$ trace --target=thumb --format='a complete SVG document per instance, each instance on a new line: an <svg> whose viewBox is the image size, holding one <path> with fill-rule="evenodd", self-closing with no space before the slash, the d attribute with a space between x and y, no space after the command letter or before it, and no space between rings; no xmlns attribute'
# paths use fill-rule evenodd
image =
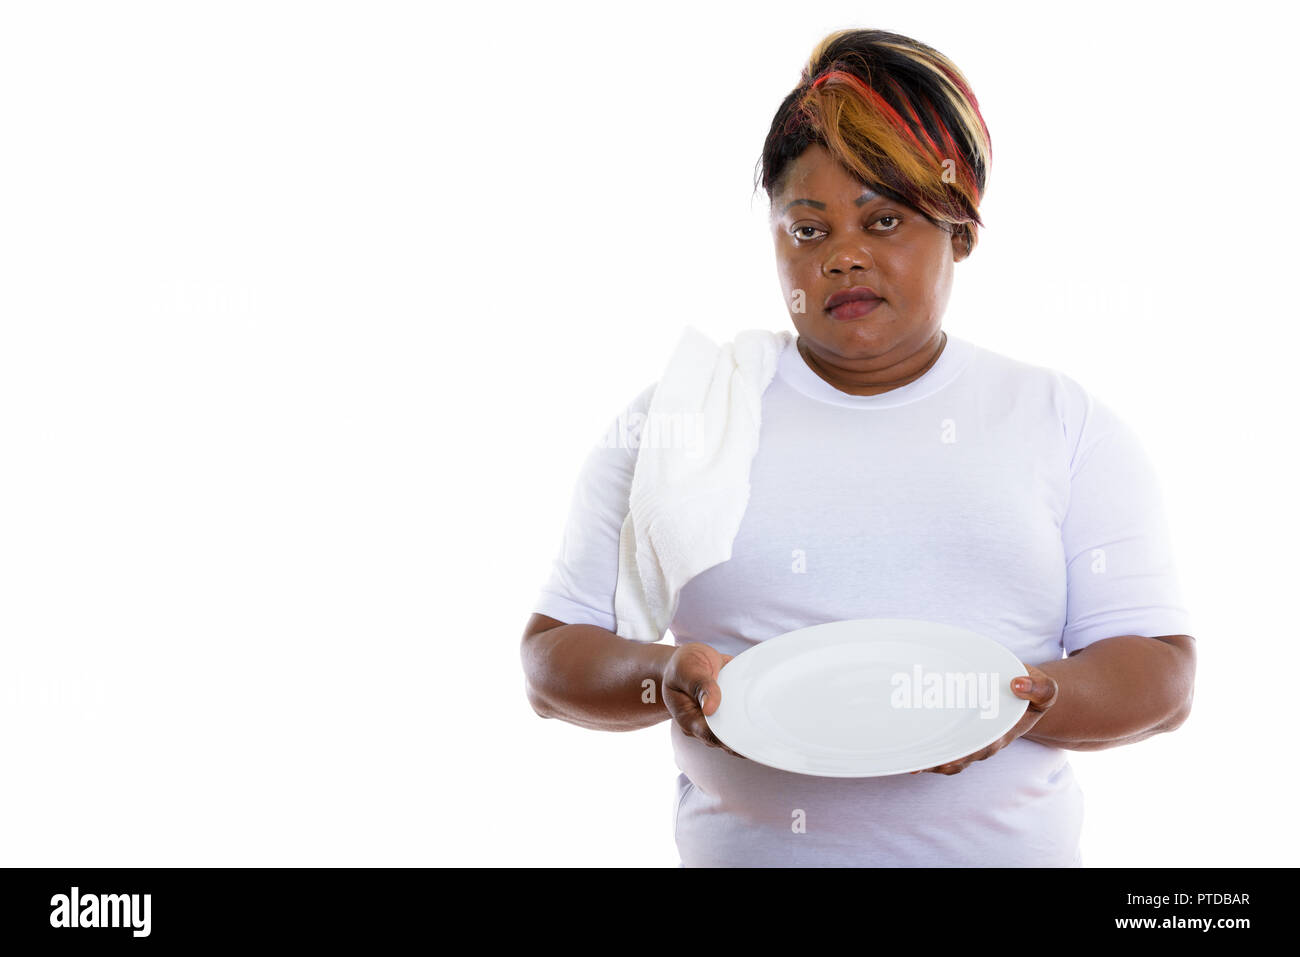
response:
<svg viewBox="0 0 1300 957"><path fill-rule="evenodd" d="M1013 691L1018 697L1029 700L1031 709L1037 711L1044 710L1051 705L1055 698L1058 686L1054 679L1044 673L1035 671L1026 676L1019 676L1011 681L1011 686Z"/></svg>
<svg viewBox="0 0 1300 957"><path fill-rule="evenodd" d="M702 712L707 715L715 713L720 703L721 692L717 682L710 678L705 678L700 682L698 699Z"/></svg>

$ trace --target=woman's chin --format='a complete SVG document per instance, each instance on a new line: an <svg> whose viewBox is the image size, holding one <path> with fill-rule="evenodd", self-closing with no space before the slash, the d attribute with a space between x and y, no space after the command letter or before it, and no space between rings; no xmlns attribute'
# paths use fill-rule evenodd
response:
<svg viewBox="0 0 1300 957"><path fill-rule="evenodd" d="M847 359L864 359L882 356L898 348L902 340L894 324L867 316L857 320L845 321L828 318L813 341L825 350Z"/></svg>

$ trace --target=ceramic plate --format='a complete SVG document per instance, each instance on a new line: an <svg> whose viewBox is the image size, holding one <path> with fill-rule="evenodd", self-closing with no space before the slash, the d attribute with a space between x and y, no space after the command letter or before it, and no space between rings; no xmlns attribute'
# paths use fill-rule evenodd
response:
<svg viewBox="0 0 1300 957"><path fill-rule="evenodd" d="M719 739L743 756L781 770L827 777L870 777L906 773L940 765L980 750L1010 730L1024 714L1029 702L1013 695L1009 683L1014 676L1028 674L1019 659L1003 645L986 636L954 626L911 619L864 619L826 623L793 631L757 644L727 663L720 672L721 705L706 721Z"/></svg>

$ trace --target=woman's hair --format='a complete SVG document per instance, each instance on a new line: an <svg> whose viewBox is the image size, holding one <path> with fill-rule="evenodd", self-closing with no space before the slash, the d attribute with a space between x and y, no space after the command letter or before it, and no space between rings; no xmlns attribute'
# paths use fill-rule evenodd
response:
<svg viewBox="0 0 1300 957"><path fill-rule="evenodd" d="M933 48L904 36L879 30L853 29L831 33L815 47L798 84L779 107L765 142L755 186L762 185L770 201L780 192L787 167L815 142L823 146L871 190L916 209L941 228L964 235L973 246L975 226L984 226L978 212L991 165L991 142L974 94L957 66Z"/></svg>

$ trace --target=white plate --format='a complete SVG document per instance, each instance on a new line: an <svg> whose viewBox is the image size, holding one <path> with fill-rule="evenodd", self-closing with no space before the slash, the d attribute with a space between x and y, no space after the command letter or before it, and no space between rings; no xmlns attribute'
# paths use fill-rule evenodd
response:
<svg viewBox="0 0 1300 957"><path fill-rule="evenodd" d="M1029 705L1010 690L1012 677L1028 674L1020 660L999 642L963 628L913 619L862 619L819 624L760 642L728 662L719 672L720 707L706 719L713 733L730 748L748 758L784 771L830 777L874 777L927 769L974 753L1002 736L1018 722Z"/></svg>

